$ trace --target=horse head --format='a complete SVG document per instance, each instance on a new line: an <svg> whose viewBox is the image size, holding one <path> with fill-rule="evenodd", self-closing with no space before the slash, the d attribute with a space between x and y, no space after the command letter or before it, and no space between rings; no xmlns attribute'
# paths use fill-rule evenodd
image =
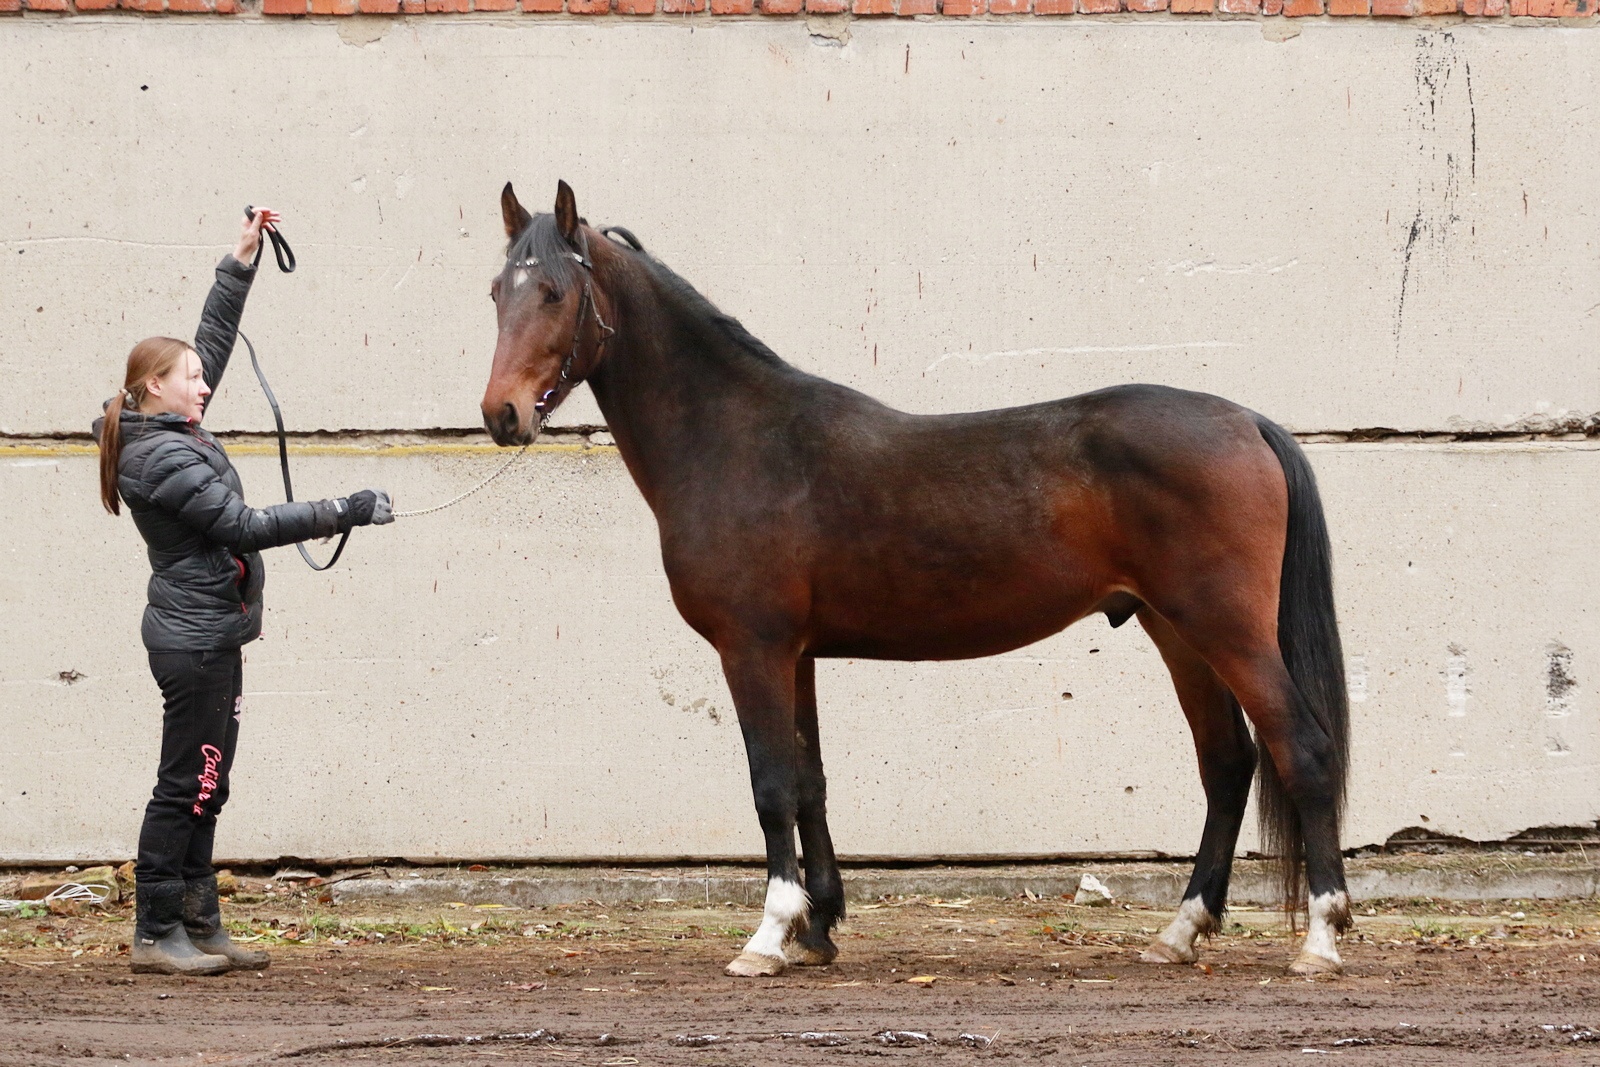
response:
<svg viewBox="0 0 1600 1067"><path fill-rule="evenodd" d="M502 190L501 203L508 244L506 263L490 287L498 318L498 338L489 382L481 405L485 426L498 445L530 443L568 393L599 365L605 341L613 331L606 321L611 317L610 303L594 281L587 223L578 215L572 190L563 180L558 187L553 213L530 215L519 203L509 181Z"/></svg>

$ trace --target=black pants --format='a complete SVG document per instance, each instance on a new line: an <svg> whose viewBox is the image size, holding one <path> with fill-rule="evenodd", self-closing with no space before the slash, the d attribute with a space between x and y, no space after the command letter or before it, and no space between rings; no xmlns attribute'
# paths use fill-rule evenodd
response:
<svg viewBox="0 0 1600 1067"><path fill-rule="evenodd" d="M143 882L204 878L214 872L211 863L216 818L228 796L228 777L236 748L242 687L242 657L239 649L198 652L150 652L150 667L164 697L163 736L157 782L147 807L139 841L135 878Z"/></svg>

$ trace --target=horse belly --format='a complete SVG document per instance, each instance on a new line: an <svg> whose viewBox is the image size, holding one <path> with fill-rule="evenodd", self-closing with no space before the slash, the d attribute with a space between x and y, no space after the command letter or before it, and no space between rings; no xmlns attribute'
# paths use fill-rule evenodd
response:
<svg viewBox="0 0 1600 1067"><path fill-rule="evenodd" d="M977 588L965 581L922 582L891 588L819 589L814 593L810 648L816 656L912 660L942 660L972 658L1002 653L1039 641L1067 627L1090 612L1104 593L1085 584L1063 582L1059 576L1024 572L1012 574L1004 582L988 582Z"/></svg>

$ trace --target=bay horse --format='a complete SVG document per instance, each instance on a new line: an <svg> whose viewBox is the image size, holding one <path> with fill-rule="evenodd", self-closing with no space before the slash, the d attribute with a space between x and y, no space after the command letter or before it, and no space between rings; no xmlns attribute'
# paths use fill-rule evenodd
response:
<svg viewBox="0 0 1600 1067"><path fill-rule="evenodd" d="M1348 704L1332 588L1330 542L1312 468L1292 435L1263 416L1213 395L1135 384L1032 405L975 413L915 416L790 366L617 227L598 232L579 216L571 187L560 182L552 214L529 215L507 183L501 197L508 258L491 286L499 332L481 414L499 445L528 444L576 384L588 382L624 462L656 518L671 597L685 621L716 648L737 711L766 849L768 883L762 922L726 973L745 977L779 975L791 964L827 965L838 953L830 932L845 915L845 893L827 823L814 674L818 657L945 661L1003 653L1044 638L1094 612L1116 627L1136 616L1165 661L1193 736L1208 810L1193 872L1176 917L1140 956L1149 963L1193 963L1197 937L1217 930L1253 775L1265 848L1280 860L1285 906L1308 914L1307 935L1290 973L1340 973L1336 935L1351 924L1339 837L1348 765Z"/></svg>

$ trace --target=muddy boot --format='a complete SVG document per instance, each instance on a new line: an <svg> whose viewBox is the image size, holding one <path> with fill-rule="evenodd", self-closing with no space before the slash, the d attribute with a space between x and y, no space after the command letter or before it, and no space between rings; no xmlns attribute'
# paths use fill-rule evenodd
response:
<svg viewBox="0 0 1600 1067"><path fill-rule="evenodd" d="M175 881L141 882L136 885L136 929L130 953L132 970L136 973L191 975L212 975L224 973L231 968L226 956L204 953L191 943L183 923L184 881Z"/></svg>
<svg viewBox="0 0 1600 1067"><path fill-rule="evenodd" d="M205 878L186 881L183 898L183 922L191 942L200 952L226 957L232 970L257 970L266 968L271 960L265 951L246 949L232 942L222 923L216 878L214 874Z"/></svg>

